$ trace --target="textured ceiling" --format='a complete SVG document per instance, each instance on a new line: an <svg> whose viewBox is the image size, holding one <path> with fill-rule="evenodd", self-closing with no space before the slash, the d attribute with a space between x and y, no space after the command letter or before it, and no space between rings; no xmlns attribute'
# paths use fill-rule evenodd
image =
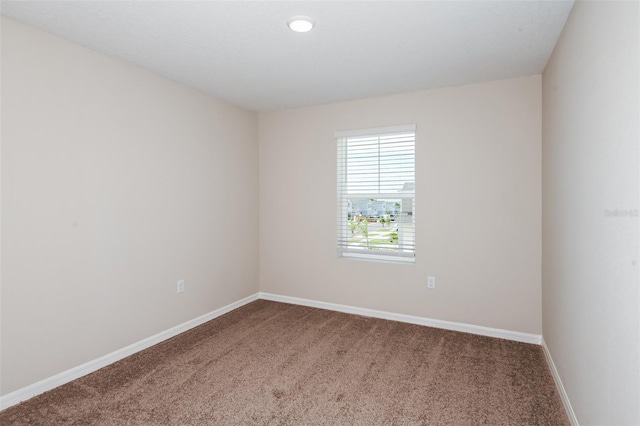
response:
<svg viewBox="0 0 640 426"><path fill-rule="evenodd" d="M213 94L228 101L255 111L268 111L537 74L542 72L571 9L573 1L213 1L3 1L2 14L104 53L121 58L156 73ZM317 22L310 33L294 33L287 28L286 21L294 15L308 15Z"/></svg>

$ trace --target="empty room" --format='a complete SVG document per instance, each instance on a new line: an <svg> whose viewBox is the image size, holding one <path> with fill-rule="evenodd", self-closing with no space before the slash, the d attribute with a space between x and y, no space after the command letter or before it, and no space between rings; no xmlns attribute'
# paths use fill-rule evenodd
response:
<svg viewBox="0 0 640 426"><path fill-rule="evenodd" d="M33 1L1 0L0 425L473 425L640 425L640 67L640 3L636 1Z"/></svg>

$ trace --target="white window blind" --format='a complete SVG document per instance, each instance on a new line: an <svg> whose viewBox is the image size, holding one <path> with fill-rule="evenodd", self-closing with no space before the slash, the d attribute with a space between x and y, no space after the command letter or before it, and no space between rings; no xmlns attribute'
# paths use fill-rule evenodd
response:
<svg viewBox="0 0 640 426"><path fill-rule="evenodd" d="M407 125L354 131L337 132L338 150L337 158L338 166L337 192L338 256L362 258L415 261L415 125Z"/></svg>

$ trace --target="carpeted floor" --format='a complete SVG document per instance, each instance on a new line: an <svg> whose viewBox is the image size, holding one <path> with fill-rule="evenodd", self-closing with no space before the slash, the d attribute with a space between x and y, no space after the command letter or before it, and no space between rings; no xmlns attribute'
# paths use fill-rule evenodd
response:
<svg viewBox="0 0 640 426"><path fill-rule="evenodd" d="M251 425L462 425L479 424L502 425L569 425L540 346L298 306L259 300L155 346L0 413L0 425Z"/></svg>

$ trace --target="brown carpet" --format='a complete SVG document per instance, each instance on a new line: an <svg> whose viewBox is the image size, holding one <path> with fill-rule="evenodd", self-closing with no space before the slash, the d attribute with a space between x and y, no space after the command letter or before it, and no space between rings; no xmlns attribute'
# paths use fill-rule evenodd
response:
<svg viewBox="0 0 640 426"><path fill-rule="evenodd" d="M155 346L0 413L0 425L48 425L63 424L86 425L356 425L460 425L479 424L502 425L569 425L540 346L298 306L259 300Z"/></svg>

